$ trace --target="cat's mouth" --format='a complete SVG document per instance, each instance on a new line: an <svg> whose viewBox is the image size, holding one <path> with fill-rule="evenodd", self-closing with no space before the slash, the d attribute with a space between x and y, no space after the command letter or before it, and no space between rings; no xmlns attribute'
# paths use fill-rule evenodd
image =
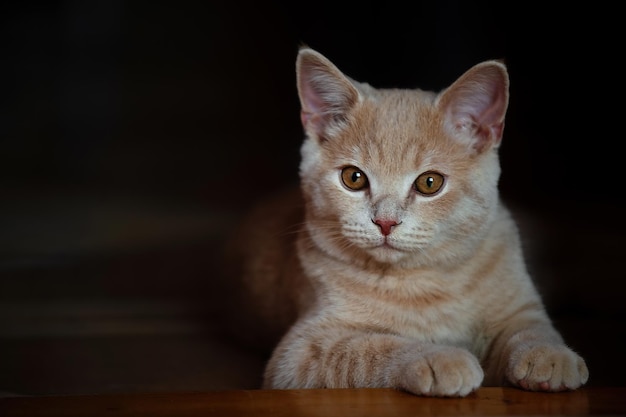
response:
<svg viewBox="0 0 626 417"><path fill-rule="evenodd" d="M362 229L355 229L349 228L344 231L344 235L351 243L367 253L372 257L380 261L393 261L405 256L414 249L411 244L393 233L386 234L369 232L365 234Z"/></svg>
<svg viewBox="0 0 626 417"><path fill-rule="evenodd" d="M383 242L379 245L379 247L386 248L388 248L392 250L397 250L397 249L394 245L388 238L388 236L384 236L383 238Z"/></svg>
<svg viewBox="0 0 626 417"><path fill-rule="evenodd" d="M405 257L407 253L406 249L402 248L397 245L392 241L386 238L384 238L380 243L374 246L370 246L367 251L371 257L375 259L379 262L388 263L392 263L396 262Z"/></svg>
<svg viewBox="0 0 626 417"><path fill-rule="evenodd" d="M406 241L400 240L391 236L382 236L375 244L371 244L367 249L374 257L378 258L381 256L385 258L389 257L396 258L410 254L421 249L422 245L416 245Z"/></svg>
<svg viewBox="0 0 626 417"><path fill-rule="evenodd" d="M387 236L383 236L378 243L369 249L373 250L377 252L388 253L403 253L408 251L400 245L395 241L391 239Z"/></svg>
<svg viewBox="0 0 626 417"><path fill-rule="evenodd" d="M388 236L380 236L375 239L368 239L365 241L360 241L357 245L368 251L372 251L377 252L377 251L398 252L407 252L406 248L404 248L394 239L392 239Z"/></svg>

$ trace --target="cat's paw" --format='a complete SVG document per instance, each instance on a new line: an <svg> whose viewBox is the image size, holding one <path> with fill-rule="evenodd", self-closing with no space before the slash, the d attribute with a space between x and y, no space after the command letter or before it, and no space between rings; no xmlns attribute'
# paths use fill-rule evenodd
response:
<svg viewBox="0 0 626 417"><path fill-rule="evenodd" d="M453 347L437 347L412 355L403 365L400 376L400 388L418 395L433 396L443 396L460 397L465 396L479 388L484 378L484 373L476 357L466 350Z"/></svg>
<svg viewBox="0 0 626 417"><path fill-rule="evenodd" d="M533 344L520 346L511 356L508 363L507 378L512 384L531 391L562 391L576 389L587 382L589 374L585 361L580 356L564 345Z"/></svg>

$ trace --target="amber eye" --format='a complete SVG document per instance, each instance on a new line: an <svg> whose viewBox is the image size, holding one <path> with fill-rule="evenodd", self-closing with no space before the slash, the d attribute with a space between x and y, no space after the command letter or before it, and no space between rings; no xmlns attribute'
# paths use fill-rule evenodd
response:
<svg viewBox="0 0 626 417"><path fill-rule="evenodd" d="M369 184L367 177L359 168L352 166L344 167L341 173L341 179L345 186L351 190L357 191L366 188Z"/></svg>
<svg viewBox="0 0 626 417"><path fill-rule="evenodd" d="M430 195L434 194L439 191L442 187L444 183L444 176L436 172L426 172L422 174L415 180L414 185L416 190L420 193L426 195Z"/></svg>

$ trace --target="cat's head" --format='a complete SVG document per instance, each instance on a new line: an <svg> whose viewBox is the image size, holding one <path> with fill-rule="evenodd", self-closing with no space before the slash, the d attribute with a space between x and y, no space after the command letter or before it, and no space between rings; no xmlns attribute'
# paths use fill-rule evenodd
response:
<svg viewBox="0 0 626 417"><path fill-rule="evenodd" d="M409 266L430 265L468 255L492 222L498 205L497 185L500 172L497 149L501 141L508 102L508 75L505 65L497 60L478 63L440 93L403 89L377 89L349 78L324 56L305 46L299 52L296 64L297 84L301 105L301 119L306 135L303 145L300 169L301 184L307 204L307 225L316 244L332 256L359 261Z"/></svg>

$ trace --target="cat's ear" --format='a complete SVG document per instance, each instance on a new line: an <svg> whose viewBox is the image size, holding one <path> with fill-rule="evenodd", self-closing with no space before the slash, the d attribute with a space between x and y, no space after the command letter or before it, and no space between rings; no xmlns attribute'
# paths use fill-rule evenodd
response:
<svg viewBox="0 0 626 417"><path fill-rule="evenodd" d="M463 140L468 141L470 146L479 153L494 147L499 147L502 137L509 95L509 79L506 67L501 61L492 60L477 64L466 72L438 96L438 105L444 114L446 127L452 130L456 136Z"/></svg>
<svg viewBox="0 0 626 417"><path fill-rule="evenodd" d="M333 64L321 54L307 47L303 47L299 51L296 63L297 86L301 105L301 119L304 129L321 139L325 139L332 130L341 126L345 121L348 114L359 99L359 92L349 79Z"/></svg>

